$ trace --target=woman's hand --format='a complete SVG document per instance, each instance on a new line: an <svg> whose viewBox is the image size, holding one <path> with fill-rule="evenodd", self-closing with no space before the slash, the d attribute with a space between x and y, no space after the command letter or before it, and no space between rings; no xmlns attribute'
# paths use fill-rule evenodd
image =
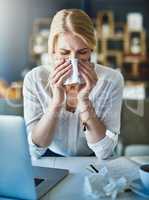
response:
<svg viewBox="0 0 149 200"><path fill-rule="evenodd" d="M72 71L72 66L70 62L71 61L65 61L64 59L60 61L59 61L53 69L51 75L51 82L50 82L53 94L53 104L59 107L60 105L60 108L63 103L64 101L64 95L65 93L63 84L64 80L65 80L71 75Z"/></svg>
<svg viewBox="0 0 149 200"><path fill-rule="evenodd" d="M83 78L85 82L85 84L81 84L80 87L78 95L78 104L81 104L82 106L82 102L84 105L84 103L88 103L89 99L89 94L93 87L95 86L98 79L97 75L94 69L94 64L92 63L79 61L79 72L80 74Z"/></svg>

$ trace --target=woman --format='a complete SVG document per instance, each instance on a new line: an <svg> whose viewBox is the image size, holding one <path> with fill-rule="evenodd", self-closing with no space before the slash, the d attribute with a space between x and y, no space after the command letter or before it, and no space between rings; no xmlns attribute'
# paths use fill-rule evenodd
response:
<svg viewBox="0 0 149 200"><path fill-rule="evenodd" d="M96 44L93 25L91 20L86 13L78 9L65 9L58 12L54 17L51 25L48 45L50 60L52 64L48 66L39 66L30 71L26 76L24 80L23 94L24 96L24 115L26 123L31 156L34 158L38 158L44 154L47 149L60 155L69 156L79 156L95 154L99 158L105 159L112 155L113 150L117 144L120 127L120 119L123 83L123 77L119 72L110 68L95 64L90 63L91 52L94 50ZM77 58L80 77L84 80L84 84L70 85L64 85L64 81L68 79L72 73L72 65L70 61L73 58Z"/></svg>

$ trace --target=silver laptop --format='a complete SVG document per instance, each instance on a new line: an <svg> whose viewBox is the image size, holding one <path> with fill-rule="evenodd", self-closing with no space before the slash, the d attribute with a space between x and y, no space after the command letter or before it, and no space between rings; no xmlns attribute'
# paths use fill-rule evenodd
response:
<svg viewBox="0 0 149 200"><path fill-rule="evenodd" d="M0 199L25 199L32 200L39 199L45 194L54 186L68 174L68 170L51 168L32 167L29 152L27 138L26 130L23 118L18 116L2 116L1 114L0 119Z"/></svg>

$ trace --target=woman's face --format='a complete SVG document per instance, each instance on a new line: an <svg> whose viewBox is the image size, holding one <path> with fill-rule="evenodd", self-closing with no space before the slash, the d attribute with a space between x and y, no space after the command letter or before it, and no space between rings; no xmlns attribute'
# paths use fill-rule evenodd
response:
<svg viewBox="0 0 149 200"><path fill-rule="evenodd" d="M91 50L84 42L82 39L77 36L73 35L74 34L67 32L69 33L61 34L59 36L57 42L55 46L55 53L54 55L56 59L64 59L77 58L83 61L88 61L90 60Z"/></svg>
<svg viewBox="0 0 149 200"><path fill-rule="evenodd" d="M66 33L64 34L60 34L58 38L57 42L55 46L54 57L56 59L63 59L78 58L79 60L86 61L90 61L91 51L81 38L70 33ZM78 85L74 84L70 84L72 85L66 85L65 88L68 98L67 99L67 104L72 107L75 107L77 103L77 96L79 89Z"/></svg>

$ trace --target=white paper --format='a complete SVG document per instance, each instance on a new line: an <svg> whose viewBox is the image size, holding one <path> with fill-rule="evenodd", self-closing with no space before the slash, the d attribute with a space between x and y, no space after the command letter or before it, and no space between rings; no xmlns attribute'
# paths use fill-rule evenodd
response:
<svg viewBox="0 0 149 200"><path fill-rule="evenodd" d="M118 157L120 158L116 158L109 161L107 160L97 164L97 168L99 169L103 167L104 166L108 167L109 175L114 178L119 178L123 176L124 176L130 181L134 180L139 178L139 167L140 165L133 161L125 157Z"/></svg>

